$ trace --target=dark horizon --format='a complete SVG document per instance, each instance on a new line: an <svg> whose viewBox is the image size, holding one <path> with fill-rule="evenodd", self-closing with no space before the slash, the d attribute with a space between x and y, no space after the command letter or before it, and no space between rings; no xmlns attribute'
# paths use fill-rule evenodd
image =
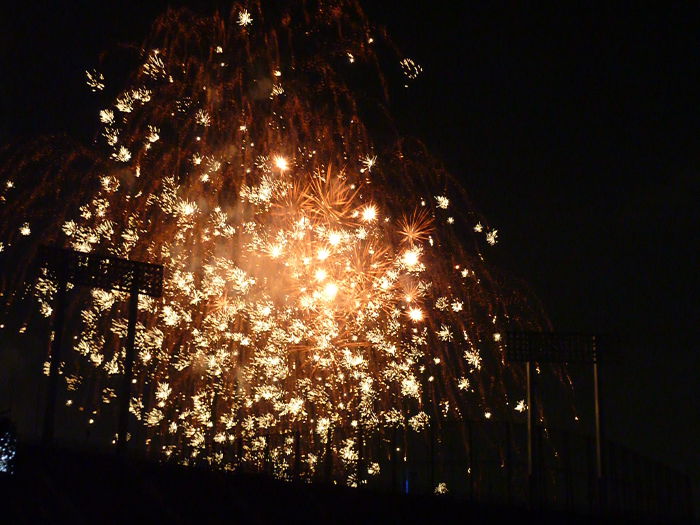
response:
<svg viewBox="0 0 700 525"><path fill-rule="evenodd" d="M488 259L532 286L557 330L619 334L624 344L603 370L607 431L609 436L699 478L700 464L698 411L697 286L696 240L699 151L697 88L696 78L700 63L700 38L697 13L689 7L569 8L559 5L531 9L511 3L493 6L430 2L424 6L392 1L364 6L371 20L385 26L402 51L425 68L422 77L409 87L409 98L398 97L392 110L400 129L423 140L462 182L473 202L499 232L499 242ZM6 75L0 84L1 138L5 144L26 137L64 133L88 144L97 130L97 105L84 83L84 71L94 68L101 52L144 39L151 22L169 2L159 1L142 6L136 2L103 3L67 2L51 6L22 4L0 22L0 66ZM171 5L191 5L204 12L225 2L180 2ZM115 85L124 79L107 79Z"/></svg>

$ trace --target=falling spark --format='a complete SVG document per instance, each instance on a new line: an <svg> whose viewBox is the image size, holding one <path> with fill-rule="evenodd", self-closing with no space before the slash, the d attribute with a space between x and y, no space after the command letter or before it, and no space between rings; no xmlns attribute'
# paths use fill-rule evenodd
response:
<svg viewBox="0 0 700 525"><path fill-rule="evenodd" d="M155 49L150 53L149 57L143 66L144 73L152 78L157 79L166 78L166 73L165 66L160 54L159 50Z"/></svg>
<svg viewBox="0 0 700 525"><path fill-rule="evenodd" d="M288 162L286 158L281 156L276 156L274 159L275 165L277 168L283 171L287 170L289 167Z"/></svg>
<svg viewBox="0 0 700 525"><path fill-rule="evenodd" d="M377 217L377 208L373 205L369 205L364 208L362 212L362 220L365 222L370 222L374 221Z"/></svg>
<svg viewBox="0 0 700 525"><path fill-rule="evenodd" d="M419 260L419 252L415 249L411 249L413 250L408 250L403 254L402 259L403 263L408 267L411 268L417 265Z"/></svg>
<svg viewBox="0 0 700 525"><path fill-rule="evenodd" d="M413 308L410 308L408 313L411 320L415 322L417 322L423 320L423 311L419 308L415 307L411 307Z"/></svg>
<svg viewBox="0 0 700 525"><path fill-rule="evenodd" d="M449 493L446 482L440 482L436 487L433 492L438 495L443 495Z"/></svg>
<svg viewBox="0 0 700 525"><path fill-rule="evenodd" d="M211 125L211 117L204 109L199 109L195 115L195 121L202 126L207 127Z"/></svg>
<svg viewBox="0 0 700 525"><path fill-rule="evenodd" d="M241 27L245 27L251 24L253 20L252 16L250 14L247 10L243 9L245 10L240 11L238 15L238 23Z"/></svg>
<svg viewBox="0 0 700 525"><path fill-rule="evenodd" d="M148 132L146 136L146 140L151 143L154 143L159 140L160 136L159 135L159 130L157 127L148 125Z"/></svg>
<svg viewBox="0 0 700 525"><path fill-rule="evenodd" d="M129 150L124 146L120 146L118 151L112 154L112 158L118 161L123 162L128 162L131 158L131 154Z"/></svg>
<svg viewBox="0 0 700 525"><path fill-rule="evenodd" d="M93 92L95 92L103 90L105 86L104 81L105 80L103 75L93 70L94 71L86 71L87 83L90 87Z"/></svg>
<svg viewBox="0 0 700 525"><path fill-rule="evenodd" d="M498 230L493 230L489 232L488 232L486 236L486 239L489 245L495 245L497 242L497 238Z"/></svg>
<svg viewBox="0 0 700 525"><path fill-rule="evenodd" d="M360 171L362 173L366 172L370 172L375 165L377 160L377 156L367 155L360 159L363 166Z"/></svg>
<svg viewBox="0 0 700 525"><path fill-rule="evenodd" d="M114 121L114 113L112 110L106 109L108 110L101 110L99 114L101 122L107 124L112 124Z"/></svg>
<svg viewBox="0 0 700 525"><path fill-rule="evenodd" d="M423 68L413 60L410 58L406 58L402 60L401 59L400 64L403 72L406 77L411 80L415 80L420 74L423 70Z"/></svg>

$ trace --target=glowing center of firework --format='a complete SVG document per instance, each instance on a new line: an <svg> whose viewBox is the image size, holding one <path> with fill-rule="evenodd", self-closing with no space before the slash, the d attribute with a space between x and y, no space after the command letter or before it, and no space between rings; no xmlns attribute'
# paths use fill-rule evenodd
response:
<svg viewBox="0 0 700 525"><path fill-rule="evenodd" d="M408 314L410 319L415 322L421 321L423 318L423 312L420 308L414 307L409 309Z"/></svg>
<svg viewBox="0 0 700 525"><path fill-rule="evenodd" d="M327 249L323 248L322 248L318 250L317 256L318 260L322 261L327 259L329 257L330 253Z"/></svg>
<svg viewBox="0 0 700 525"><path fill-rule="evenodd" d="M362 212L362 220L366 222L370 222L376 219L377 217L377 210L375 206L371 205L367 206L366 206Z"/></svg>
<svg viewBox="0 0 700 525"><path fill-rule="evenodd" d="M315 278L317 282L322 282L326 279L327 275L326 271L322 269L318 269L315 273Z"/></svg>
<svg viewBox="0 0 700 525"><path fill-rule="evenodd" d="M275 166L282 171L286 171L289 167L288 162L286 158L282 156L277 156L274 158Z"/></svg>
<svg viewBox="0 0 700 525"><path fill-rule="evenodd" d="M278 258L282 253L282 247L279 245L275 245L270 248L270 256L273 258Z"/></svg>
<svg viewBox="0 0 700 525"><path fill-rule="evenodd" d="M188 216L194 214L196 210L196 206L194 203L190 202L184 202L186 203L182 204L181 209L182 214Z"/></svg>
<svg viewBox="0 0 700 525"><path fill-rule="evenodd" d="M327 301L333 300L336 296L338 292L338 286L334 283L329 283L324 287L323 291L323 295L324 299L329 300Z"/></svg>
<svg viewBox="0 0 700 525"><path fill-rule="evenodd" d="M336 232L332 232L329 236L329 243L333 246L337 246L340 242L341 238L340 234Z"/></svg>
<svg viewBox="0 0 700 525"><path fill-rule="evenodd" d="M403 262L407 267L411 267L415 266L418 262L419 258L419 252L416 250L409 250L404 253L402 258Z"/></svg>

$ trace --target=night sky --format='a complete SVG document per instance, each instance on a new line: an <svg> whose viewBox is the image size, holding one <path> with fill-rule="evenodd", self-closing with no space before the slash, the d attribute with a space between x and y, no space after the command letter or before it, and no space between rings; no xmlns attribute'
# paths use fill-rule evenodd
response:
<svg viewBox="0 0 700 525"><path fill-rule="evenodd" d="M697 79L700 68L700 16L689 7L589 6L585 8L526 6L517 2L364 2L371 19L386 26L400 48L424 67L424 72L407 97L399 97L391 109L402 131L420 137L463 183L475 204L499 231L499 243L489 259L530 284L541 300L556 329L620 334L622 342L603 370L607 434L614 439L698 476L700 469L700 444L697 281L697 239L700 154L700 117ZM88 143L96 133L98 103L84 84L84 70L94 68L102 51L143 40L153 19L169 2L122 2L21 3L0 17L0 140L5 143L43 134L67 134ZM204 11L224 2L170 2Z"/></svg>

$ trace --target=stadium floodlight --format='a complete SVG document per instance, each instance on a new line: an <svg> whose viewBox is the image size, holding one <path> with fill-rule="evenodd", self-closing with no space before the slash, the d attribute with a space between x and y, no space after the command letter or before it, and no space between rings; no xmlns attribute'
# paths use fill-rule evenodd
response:
<svg viewBox="0 0 700 525"><path fill-rule="evenodd" d="M39 253L38 267L44 276L57 283L57 296L53 327L54 335L51 347L51 357L49 373L49 384L43 430L43 443L48 444L53 440L55 409L63 330L65 319L66 295L68 283L108 290L116 290L129 293L129 314L124 368L119 403L119 417L117 439L117 450L122 453L125 448L128 428L128 419L134 356L134 346L139 293L155 297L162 296L163 278L163 269L162 265L134 261L110 255L101 255L54 247L42 247Z"/></svg>
<svg viewBox="0 0 700 525"><path fill-rule="evenodd" d="M598 344L599 336L586 334L570 333L510 331L506 333L506 358L511 362L524 362L526 367L527 397L527 458L528 476L530 480L531 492L534 485L533 470L533 429L534 425L532 363L565 363L583 363L592 364L594 393L595 443L595 449L596 473L599 487L602 483L603 473L601 446L601 427L599 389L599 359Z"/></svg>

